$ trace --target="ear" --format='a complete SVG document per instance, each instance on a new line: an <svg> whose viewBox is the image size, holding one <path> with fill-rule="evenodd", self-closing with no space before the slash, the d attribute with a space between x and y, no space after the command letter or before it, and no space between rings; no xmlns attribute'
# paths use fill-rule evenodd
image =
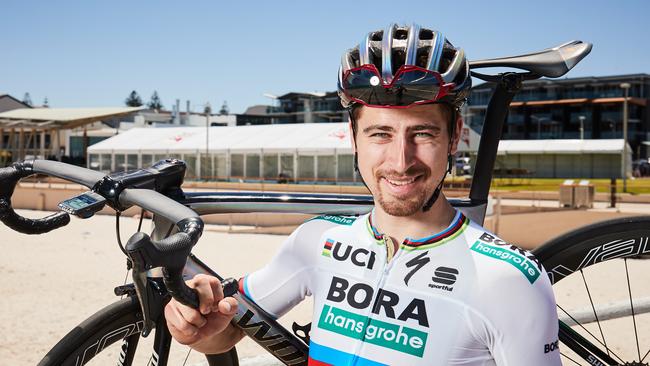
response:
<svg viewBox="0 0 650 366"><path fill-rule="evenodd" d="M456 122L453 139L452 139L451 144L451 148L450 152L452 156L453 155L456 154L460 137L462 131L463 123L462 117L460 113L458 113L457 116Z"/></svg>

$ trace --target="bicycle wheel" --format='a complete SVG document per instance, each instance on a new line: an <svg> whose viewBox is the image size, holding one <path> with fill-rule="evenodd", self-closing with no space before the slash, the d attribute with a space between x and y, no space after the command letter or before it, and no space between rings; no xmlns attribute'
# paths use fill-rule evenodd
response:
<svg viewBox="0 0 650 366"><path fill-rule="evenodd" d="M606 221L587 226L563 235L548 242L533 252L549 273L558 305L558 314L562 323L560 327L561 352L564 364L595 365L623 364L628 365L648 365L650 350L650 292L647 285L650 280L650 261L646 259L650 253L650 217L631 217ZM597 362L595 356L603 362Z"/></svg>
<svg viewBox="0 0 650 366"><path fill-rule="evenodd" d="M136 297L128 297L106 307L96 313L72 330L55 345L39 363L40 366L68 365L78 366L85 365L98 365L115 364L123 366L134 365L176 365L187 364L188 348L169 354L169 348L163 350L153 346L158 343L159 338L169 337L169 333L165 327L154 329L149 337L141 339L141 333L143 326L143 319L139 303ZM230 352L220 355L211 355L208 359L209 365L232 366L238 366L237 354L234 347ZM200 358L205 364L205 355L194 355Z"/></svg>

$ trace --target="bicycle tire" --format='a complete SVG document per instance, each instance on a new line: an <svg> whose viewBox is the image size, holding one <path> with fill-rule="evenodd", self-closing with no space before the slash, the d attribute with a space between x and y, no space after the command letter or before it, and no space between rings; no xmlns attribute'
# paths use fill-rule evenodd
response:
<svg viewBox="0 0 650 366"><path fill-rule="evenodd" d="M77 366L84 365L97 355L116 342L122 341L128 337L135 337L139 339L143 324L143 319L138 299L134 297L128 297L107 306L95 313L72 330L55 345L37 365L42 366L68 365ZM229 366L238 366L238 360L235 348L221 355L211 355L208 359L210 365ZM130 362L117 364L130 366ZM138 347L137 340L134 346ZM158 331L154 329L152 333Z"/></svg>
<svg viewBox="0 0 650 366"><path fill-rule="evenodd" d="M533 253L542 264L548 273L552 283L556 283L570 274L592 265L616 258L628 258L650 254L650 216L634 216L600 222L583 227L557 237L537 248Z"/></svg>
<svg viewBox="0 0 650 366"><path fill-rule="evenodd" d="M555 284L574 273L580 272L584 269L597 264L615 259L634 258L645 258L650 254L650 216L637 216L604 221L583 227L555 238L534 250L533 253L546 269L552 284ZM603 348L579 336L576 341L564 333L565 340L564 345L579 355L586 350L593 354L602 354L606 351L609 358L609 347ZM562 341L564 332L560 331L560 337ZM576 363L574 359L568 359ZM565 326L565 330L569 327Z"/></svg>

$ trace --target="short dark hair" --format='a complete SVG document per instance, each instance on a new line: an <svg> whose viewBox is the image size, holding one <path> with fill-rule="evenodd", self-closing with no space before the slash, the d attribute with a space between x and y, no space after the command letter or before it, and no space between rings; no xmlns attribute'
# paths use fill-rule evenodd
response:
<svg viewBox="0 0 650 366"><path fill-rule="evenodd" d="M444 106L443 113L449 122L448 129L450 140L453 136L453 131L458 114L457 109L453 105L446 103L434 103L436 104ZM349 110L350 120L352 125L353 137L356 138L357 129L356 127L357 121L360 116L363 105L359 104L354 104Z"/></svg>

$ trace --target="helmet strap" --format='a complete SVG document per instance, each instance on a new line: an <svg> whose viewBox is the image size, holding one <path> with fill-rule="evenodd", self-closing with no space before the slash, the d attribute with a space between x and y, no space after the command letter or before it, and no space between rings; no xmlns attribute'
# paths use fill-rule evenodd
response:
<svg viewBox="0 0 650 366"><path fill-rule="evenodd" d="M353 160L354 169L364 186L370 191L369 187L368 187L363 178L359 169L358 160L358 155L356 151L356 121L353 116L352 108L348 108L348 112L351 124L353 137L352 135L352 137L355 149Z"/></svg>

